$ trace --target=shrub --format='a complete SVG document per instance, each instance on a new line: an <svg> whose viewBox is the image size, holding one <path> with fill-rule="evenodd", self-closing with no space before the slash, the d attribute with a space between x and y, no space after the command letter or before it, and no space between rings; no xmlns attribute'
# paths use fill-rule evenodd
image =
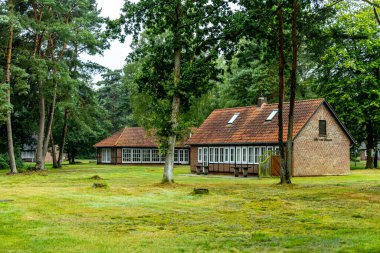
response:
<svg viewBox="0 0 380 253"><path fill-rule="evenodd" d="M0 169L10 169L9 162L9 157L8 153L3 153L1 154L0 155ZM24 168L23 167L23 160L22 162L21 157L16 155L16 167L20 169ZM15 153L17 154L16 151Z"/></svg>

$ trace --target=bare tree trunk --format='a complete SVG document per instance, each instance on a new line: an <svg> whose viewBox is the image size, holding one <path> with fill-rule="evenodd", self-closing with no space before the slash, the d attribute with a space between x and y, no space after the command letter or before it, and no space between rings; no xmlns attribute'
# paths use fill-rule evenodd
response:
<svg viewBox="0 0 380 253"><path fill-rule="evenodd" d="M63 127L61 141L59 151L58 163L58 167L56 168L62 168L63 156L64 151L65 147L66 138L68 130L68 119L69 113L68 109L65 109L64 121L64 125Z"/></svg>
<svg viewBox="0 0 380 253"><path fill-rule="evenodd" d="M45 170L45 164L44 162L45 158L43 150L43 146L45 131L45 99L43 94L42 93L42 86L40 83L39 96L39 128L37 144L36 161L36 169L41 170Z"/></svg>
<svg viewBox="0 0 380 253"><path fill-rule="evenodd" d="M283 137L283 112L284 92L284 88L285 84L284 79L284 44L283 21L283 5L281 1L278 5L278 9L277 13L278 17L278 21L279 43L279 92L278 115L278 126L279 130L278 135L279 148L280 152L281 179L280 183L282 184L286 182L285 173L286 175L285 168L285 155Z"/></svg>
<svg viewBox="0 0 380 253"><path fill-rule="evenodd" d="M48 122L46 135L44 140L43 149L43 154L45 160L45 158L47 153L51 135L55 109L56 101L56 91L57 85L55 85L54 90L53 99L50 109L48 117Z"/></svg>
<svg viewBox="0 0 380 253"><path fill-rule="evenodd" d="M11 75L10 67L11 67L12 54L13 40L14 25L13 21L13 17L11 17L10 20L9 35L9 39L7 51L6 72L6 83L8 84L7 91L7 100L8 104L11 104L11 89L10 85L11 81L10 79ZM12 126L11 111L8 111L7 116L7 133L8 147L8 151L10 163L10 173L16 175L17 171L14 152L13 135ZM13 6L11 6L9 10L13 12Z"/></svg>
<svg viewBox="0 0 380 253"><path fill-rule="evenodd" d="M173 175L174 159L174 154L176 142L178 123L178 119L180 104L180 97L174 92L172 104L171 119L171 133L168 139L168 148L165 160L164 173L162 183L174 183ZM178 45L179 41L179 35L176 30L174 34L174 38L177 42L174 47L174 68L173 77L174 85L176 88L180 85L181 79L181 46ZM181 3L178 3L176 9L175 15L176 21L176 28L180 27L182 13L182 8Z"/></svg>
<svg viewBox="0 0 380 253"><path fill-rule="evenodd" d="M286 151L287 155L286 156L286 160L285 181L282 183L291 184L292 157L293 153L293 131L294 113L295 101L297 85L297 59L298 53L297 48L297 22L298 8L298 4L297 0L293 0L293 4L292 27L292 59L291 82L291 87L290 100L288 129Z"/></svg>
<svg viewBox="0 0 380 253"><path fill-rule="evenodd" d="M367 141L366 145L367 149L367 157L366 164L365 168L370 168L370 169L374 168L374 161L373 157L374 149L374 139L372 123L371 122L367 122L366 125L367 136L366 141Z"/></svg>
<svg viewBox="0 0 380 253"><path fill-rule="evenodd" d="M171 136L168 137L168 149L166 154L164 172L162 183L173 183L174 181L173 176L174 158L174 154L176 142L176 131L178 124L178 116L180 104L180 99L177 95L173 97L172 108L172 113L171 117L172 123L172 132Z"/></svg>
<svg viewBox="0 0 380 253"><path fill-rule="evenodd" d="M51 138L50 136L51 142L52 152L53 168L58 168L58 166L56 154L56 146L54 140L52 132L51 134Z"/></svg>

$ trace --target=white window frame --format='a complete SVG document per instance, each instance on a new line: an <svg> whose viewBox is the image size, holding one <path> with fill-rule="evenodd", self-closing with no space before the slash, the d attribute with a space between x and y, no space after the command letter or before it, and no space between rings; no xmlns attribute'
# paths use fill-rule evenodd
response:
<svg viewBox="0 0 380 253"><path fill-rule="evenodd" d="M111 148L102 148L101 155L102 155L101 159L102 163L111 163Z"/></svg>
<svg viewBox="0 0 380 253"><path fill-rule="evenodd" d="M260 156L264 155L266 152L266 146L261 146L260 149ZM262 156L259 160L259 162L262 162L261 160L262 158Z"/></svg>
<svg viewBox="0 0 380 253"><path fill-rule="evenodd" d="M219 163L220 162L219 153L219 148L218 147L214 147L214 161L215 163Z"/></svg>
<svg viewBox="0 0 380 253"><path fill-rule="evenodd" d="M184 164L188 164L189 162L189 150L188 149L184 149L183 151L184 157L183 162Z"/></svg>
<svg viewBox="0 0 380 253"><path fill-rule="evenodd" d="M241 152L241 160L243 164L247 164L248 162L248 148L246 147L242 147ZM244 152L245 154L245 160L244 157Z"/></svg>
<svg viewBox="0 0 380 253"><path fill-rule="evenodd" d="M250 146L252 147L248 147L247 155L248 159L248 163L250 164L254 164L255 155L254 152L254 150L255 152L254 147Z"/></svg>
<svg viewBox="0 0 380 253"><path fill-rule="evenodd" d="M179 150L175 149L174 150L174 163L179 163Z"/></svg>
<svg viewBox="0 0 380 253"><path fill-rule="evenodd" d="M276 110L273 110L266 120L267 121L272 121L274 117L275 117L278 112L278 109L274 109Z"/></svg>
<svg viewBox="0 0 380 253"><path fill-rule="evenodd" d="M230 147L230 155L229 159L230 161L228 162L233 163L234 163L236 159L236 156L235 147Z"/></svg>
<svg viewBox="0 0 380 253"><path fill-rule="evenodd" d="M271 151L271 155L275 154L274 153L274 147L272 146L267 146L267 150L268 154L270 150Z"/></svg>
<svg viewBox="0 0 380 253"><path fill-rule="evenodd" d="M141 163L142 161L142 153L141 149L132 149L132 163Z"/></svg>
<svg viewBox="0 0 380 253"><path fill-rule="evenodd" d="M214 161L214 154L215 156L214 151L214 147L210 147L209 150L209 161L210 163L214 163L215 159Z"/></svg>
<svg viewBox="0 0 380 253"><path fill-rule="evenodd" d="M132 150L129 148L123 148L122 151L122 163L131 163L132 161ZM127 151L129 151L129 159L128 161L128 156Z"/></svg>
<svg viewBox="0 0 380 253"><path fill-rule="evenodd" d="M149 149L141 149L140 153L141 157L141 162L144 163L151 163L151 150ZM149 159L147 162L144 158L146 157L143 157L147 154L149 153Z"/></svg>
<svg viewBox="0 0 380 253"><path fill-rule="evenodd" d="M209 163L209 149L208 147L204 147L203 150L203 163L204 165L208 165Z"/></svg>
<svg viewBox="0 0 380 253"><path fill-rule="evenodd" d="M235 156L236 162L237 163L241 163L242 161L242 148L240 147L236 147L236 153L235 151L236 158Z"/></svg>
<svg viewBox="0 0 380 253"><path fill-rule="evenodd" d="M257 146L255 146L254 149L254 164L259 164L260 157L261 153L261 148Z"/></svg>
<svg viewBox="0 0 380 253"><path fill-rule="evenodd" d="M202 147L198 147L198 163L202 163L203 161L203 148Z"/></svg>
<svg viewBox="0 0 380 253"><path fill-rule="evenodd" d="M274 154L276 155L280 155L280 153L279 146L275 146L274 149Z"/></svg>
<svg viewBox="0 0 380 253"><path fill-rule="evenodd" d="M241 113L235 113L228 122L228 124L233 124L233 122L237 119L240 114Z"/></svg>
<svg viewBox="0 0 380 253"><path fill-rule="evenodd" d="M224 149L225 148L221 147L219 149L219 163L224 163Z"/></svg>
<svg viewBox="0 0 380 253"><path fill-rule="evenodd" d="M151 152L151 159L152 163L160 163L160 153L158 149L152 149ZM156 157L155 158L155 159L152 158Z"/></svg>
<svg viewBox="0 0 380 253"><path fill-rule="evenodd" d="M224 163L229 163L230 153L230 148L228 147L226 147L222 150L224 150Z"/></svg>

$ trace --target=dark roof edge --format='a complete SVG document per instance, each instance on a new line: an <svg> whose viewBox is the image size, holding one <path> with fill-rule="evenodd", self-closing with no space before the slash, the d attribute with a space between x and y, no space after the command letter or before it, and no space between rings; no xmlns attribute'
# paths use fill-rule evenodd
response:
<svg viewBox="0 0 380 253"><path fill-rule="evenodd" d="M187 143L187 145L192 146L201 146L199 145L206 146L213 146L217 145L222 146L232 146L237 145L250 146L261 145L259 146L266 145L278 145L278 142L255 142L257 143L249 142L242 142L238 143L238 142L233 143L227 142L229 143L190 143L192 144Z"/></svg>

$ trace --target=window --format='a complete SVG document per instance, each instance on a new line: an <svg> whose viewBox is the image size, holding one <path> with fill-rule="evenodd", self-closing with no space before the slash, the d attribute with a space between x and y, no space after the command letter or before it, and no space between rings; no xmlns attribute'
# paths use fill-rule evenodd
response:
<svg viewBox="0 0 380 253"><path fill-rule="evenodd" d="M132 161L135 162L141 162L141 150L139 149L132 149Z"/></svg>
<svg viewBox="0 0 380 253"><path fill-rule="evenodd" d="M145 149L141 150L142 152L142 161L145 162L150 162L151 160L150 153L150 149Z"/></svg>
<svg viewBox="0 0 380 253"><path fill-rule="evenodd" d="M234 124L232 123L236 120L240 113L235 113L228 122L228 124Z"/></svg>
<svg viewBox="0 0 380 253"><path fill-rule="evenodd" d="M103 148L102 151L102 163L111 163L111 149L109 148Z"/></svg>
<svg viewBox="0 0 380 253"><path fill-rule="evenodd" d="M165 162L166 156L167 155L163 154L161 155L160 156L160 162L163 163Z"/></svg>
<svg viewBox="0 0 380 253"><path fill-rule="evenodd" d="M260 149L259 147L255 147L254 150L254 164L258 164L259 162L260 153Z"/></svg>
<svg viewBox="0 0 380 253"><path fill-rule="evenodd" d="M228 148L224 148L224 162L227 163L229 162L229 150L231 150L227 147Z"/></svg>
<svg viewBox="0 0 380 253"><path fill-rule="evenodd" d="M209 160L208 159L208 148L203 148L203 160L204 164L207 164Z"/></svg>
<svg viewBox="0 0 380 253"><path fill-rule="evenodd" d="M278 109L274 110L273 110L266 120L267 121L272 121L275 116L278 112Z"/></svg>
<svg viewBox="0 0 380 253"><path fill-rule="evenodd" d="M210 154L210 161L209 159L210 163L214 163L214 148L209 148ZM216 160L215 161L216 163Z"/></svg>
<svg viewBox="0 0 380 253"><path fill-rule="evenodd" d="M174 162L177 163L179 162L179 157L178 156L179 154L177 149L175 149L174 152Z"/></svg>
<svg viewBox="0 0 380 253"><path fill-rule="evenodd" d="M233 162L231 163L235 162L235 148L230 148L230 162Z"/></svg>
<svg viewBox="0 0 380 253"><path fill-rule="evenodd" d="M275 155L280 155L280 153L279 146L275 146L274 150L275 150L274 154L275 152Z"/></svg>
<svg viewBox="0 0 380 253"><path fill-rule="evenodd" d="M180 150L175 150L175 151L177 154L177 162L179 163L183 163L184 159L184 150L182 149L178 149Z"/></svg>
<svg viewBox="0 0 380 253"><path fill-rule="evenodd" d="M249 164L253 164L254 162L254 149L253 147L249 147L248 150L248 162Z"/></svg>
<svg viewBox="0 0 380 253"><path fill-rule="evenodd" d="M319 136L325 136L327 135L326 124L326 120L319 120Z"/></svg>
<svg viewBox="0 0 380 253"><path fill-rule="evenodd" d="M122 163L131 163L132 160L131 149L123 148L122 151Z"/></svg>
<svg viewBox="0 0 380 253"><path fill-rule="evenodd" d="M267 149L268 155L272 155L273 153L273 147L272 146L268 146Z"/></svg>
<svg viewBox="0 0 380 253"><path fill-rule="evenodd" d="M247 147L243 147L242 150L242 163L247 163Z"/></svg>
<svg viewBox="0 0 380 253"><path fill-rule="evenodd" d="M266 147L261 147L261 153L260 154L261 158L259 162L260 162L264 161L262 160L265 159L266 155L267 155L266 151ZM265 154L265 157L264 156Z"/></svg>
<svg viewBox="0 0 380 253"><path fill-rule="evenodd" d="M224 148L219 148L219 152L220 156L219 158L219 162L222 163L224 162L224 158L223 154L224 152Z"/></svg>
<svg viewBox="0 0 380 253"><path fill-rule="evenodd" d="M204 160L202 158L203 156L203 149L202 148L198 148L198 163L200 163Z"/></svg>
<svg viewBox="0 0 380 253"><path fill-rule="evenodd" d="M157 149L153 149L152 151L151 149L152 157L152 162L157 163L161 162L160 161L160 157L159 150Z"/></svg>
<svg viewBox="0 0 380 253"><path fill-rule="evenodd" d="M219 162L219 148L214 148L214 153L215 157L214 155L215 159L214 162L217 163ZM211 157L211 153L212 153L210 148L210 155Z"/></svg>
<svg viewBox="0 0 380 253"><path fill-rule="evenodd" d="M236 161L237 163L241 163L241 147L237 147L236 150Z"/></svg>
<svg viewBox="0 0 380 253"><path fill-rule="evenodd" d="M183 152L184 156L183 157L183 162L187 164L189 163L189 150L188 149L184 149Z"/></svg>

